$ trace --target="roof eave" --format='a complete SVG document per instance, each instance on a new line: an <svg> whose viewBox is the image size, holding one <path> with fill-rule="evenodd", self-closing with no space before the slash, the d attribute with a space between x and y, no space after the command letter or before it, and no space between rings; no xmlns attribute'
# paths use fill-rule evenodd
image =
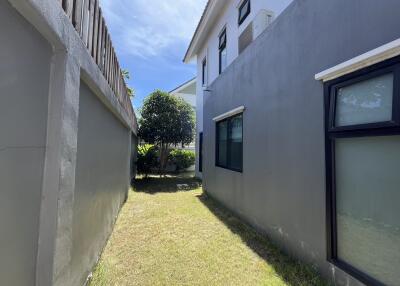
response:
<svg viewBox="0 0 400 286"><path fill-rule="evenodd" d="M219 11L224 5L226 1L220 0L208 0L207 4L199 22L199 23L192 38L183 60L184 63L189 63L195 58L199 48L199 41L205 30L207 31L208 25L207 25L210 21L210 19L212 23L213 17L217 16ZM214 9L217 7L218 9Z"/></svg>

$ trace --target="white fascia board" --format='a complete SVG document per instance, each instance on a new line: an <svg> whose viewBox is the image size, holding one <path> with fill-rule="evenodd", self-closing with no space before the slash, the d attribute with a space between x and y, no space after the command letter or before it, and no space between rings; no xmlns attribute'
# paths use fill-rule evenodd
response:
<svg viewBox="0 0 400 286"><path fill-rule="evenodd" d="M230 3L226 0L209 0L205 10L196 30L193 36L186 53L183 60L184 63L190 63L197 55L198 50L201 48L205 41L210 30L212 30L215 21L220 15L221 10L225 7L226 3Z"/></svg>
<svg viewBox="0 0 400 286"><path fill-rule="evenodd" d="M240 107L233 109L229 111L214 118L212 120L217 122L233 116L244 112L245 108L244 106L240 106Z"/></svg>
<svg viewBox="0 0 400 286"><path fill-rule="evenodd" d="M347 61L325 70L315 75L315 80L321 80L324 82L329 81L350 73L386 60L394 57L400 55L400 39L391 42Z"/></svg>

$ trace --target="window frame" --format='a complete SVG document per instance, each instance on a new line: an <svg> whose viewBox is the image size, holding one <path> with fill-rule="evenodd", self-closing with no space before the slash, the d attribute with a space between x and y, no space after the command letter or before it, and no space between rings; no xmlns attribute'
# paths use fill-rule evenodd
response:
<svg viewBox="0 0 400 286"><path fill-rule="evenodd" d="M251 12L251 0L243 0L238 9L238 24L239 26L244 22ZM248 2L248 9L242 17L241 19L241 12L242 10L246 5Z"/></svg>
<svg viewBox="0 0 400 286"><path fill-rule="evenodd" d="M207 67L207 57L204 57L203 61L202 62L202 85L203 87L207 85L207 69L206 71Z"/></svg>
<svg viewBox="0 0 400 286"><path fill-rule="evenodd" d="M243 119L243 112L241 112L215 122L216 131L215 142L215 166L221 168L229 170L240 173L243 173L243 145L244 141L243 134L243 129L244 131L243 124L244 120ZM236 168L230 167L230 152L231 148L229 136L229 132L231 125L231 120L236 117L238 117L241 116L242 118L242 146L241 150L242 158L242 163L240 168ZM219 136L220 138L219 129L219 124L225 122L227 122L227 146L226 150L227 154L227 162L226 166L223 165L219 163Z"/></svg>
<svg viewBox="0 0 400 286"><path fill-rule="evenodd" d="M223 71L222 70L222 52L227 49L227 31L226 27L224 27L219 35L219 46L219 73L220 75ZM222 43L221 40L224 39L224 40Z"/></svg>
<svg viewBox="0 0 400 286"><path fill-rule="evenodd" d="M199 135L199 172L202 173L203 171L203 146L204 142L202 141L204 140L203 136L203 132L200 132Z"/></svg>
<svg viewBox="0 0 400 286"><path fill-rule="evenodd" d="M337 250L338 243L337 236L336 180L335 151L335 145L336 139L347 138L387 136L400 135L400 56L396 57L327 82L324 85L325 137L326 180L326 219L327 251L327 260L334 265L366 284L376 286L384 286L384 284L353 266L343 261L338 257ZM393 85L393 108L391 121L335 127L336 106L337 92L340 87L346 86L383 75L393 71L394 78Z"/></svg>

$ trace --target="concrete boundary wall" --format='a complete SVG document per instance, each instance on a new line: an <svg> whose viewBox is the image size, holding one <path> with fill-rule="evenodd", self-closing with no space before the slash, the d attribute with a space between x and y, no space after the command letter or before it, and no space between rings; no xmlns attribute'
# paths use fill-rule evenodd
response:
<svg viewBox="0 0 400 286"><path fill-rule="evenodd" d="M48 108L42 188L37 256L35 267L36 271L35 280L29 285L72 285L71 275L73 222L73 210L75 193L78 137L80 83L82 79L86 84L106 107L136 139L136 122L132 122L129 116L119 102L60 5L59 1L49 0L0 0L9 4L47 40L52 49L52 55L50 61ZM126 175L124 182L124 192L128 191L130 181L130 150L127 154ZM126 149L131 150L131 135L127 136ZM102 249L98 249L99 255Z"/></svg>

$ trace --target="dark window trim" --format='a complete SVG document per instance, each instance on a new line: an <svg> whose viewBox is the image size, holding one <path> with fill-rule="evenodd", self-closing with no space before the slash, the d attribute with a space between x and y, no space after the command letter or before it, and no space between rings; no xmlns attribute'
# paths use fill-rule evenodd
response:
<svg viewBox="0 0 400 286"><path fill-rule="evenodd" d="M203 171L203 132L200 132L199 135L199 172L202 173Z"/></svg>
<svg viewBox="0 0 400 286"><path fill-rule="evenodd" d="M326 230L327 238L327 258L329 262L351 275L363 283L373 286L385 286L381 282L343 261L338 258L337 251L336 190L335 163L335 140L342 138L371 137L380 136L400 135L400 116L399 112L400 104L400 56L395 58L385 61L341 77L337 79L325 83L324 88L325 130L326 138L325 142L326 170L326 222L327 226ZM393 103L393 120L388 122L366 124L351 126L347 126L343 128L334 127L335 118L336 92L339 86L347 85L381 75L389 72L393 70L394 76Z"/></svg>
<svg viewBox="0 0 400 286"><path fill-rule="evenodd" d="M226 26L222 31L219 36L219 74L223 73L222 72L222 56L221 58L222 52L226 49L227 43L227 39Z"/></svg>
<svg viewBox="0 0 400 286"><path fill-rule="evenodd" d="M240 6L238 10L238 25L240 26L246 19L251 12L251 1L249 0L244 0ZM248 1L248 9L244 15L243 15L241 19L240 15L241 17L241 11L245 6L247 3Z"/></svg>
<svg viewBox="0 0 400 286"><path fill-rule="evenodd" d="M221 168L229 170L240 173L243 173L243 141L244 143L243 136L243 129L244 131L243 122L243 113L239 113L234 115L215 122L216 132L216 134L215 139L216 137L215 146L215 166ZM240 116L241 115L242 117L242 164L241 168L235 168L229 167L229 156L230 152L229 135L230 120L233 118ZM228 122L227 127L228 136L227 139L227 166L226 166L219 164L219 131L218 124L222 123L223 122Z"/></svg>
<svg viewBox="0 0 400 286"><path fill-rule="evenodd" d="M204 57L203 61L202 62L202 86L205 86L206 84L206 75L207 61L207 57Z"/></svg>
<svg viewBox="0 0 400 286"><path fill-rule="evenodd" d="M392 120L384 122L381 122L364 124L335 127L336 115L336 111L337 93L340 88L344 87L364 81L373 78L390 73L393 73L394 77L394 83L393 90L394 94L398 94L400 90L400 66L396 65L391 65L381 68L375 68L370 71L363 71L359 74L354 74L353 77L347 80L342 80L335 84L331 84L330 90L331 94L330 97L331 103L330 103L329 130L331 132L369 129L374 128L382 128L387 127L400 126L400 114L399 97L393 96L392 113Z"/></svg>

